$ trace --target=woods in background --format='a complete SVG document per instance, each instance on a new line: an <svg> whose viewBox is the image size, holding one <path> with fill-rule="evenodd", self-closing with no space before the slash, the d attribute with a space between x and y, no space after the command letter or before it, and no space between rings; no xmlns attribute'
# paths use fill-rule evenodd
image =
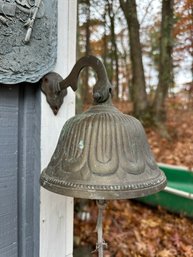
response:
<svg viewBox="0 0 193 257"><path fill-rule="evenodd" d="M174 92L184 89L192 93L193 72L193 2L189 0L178 1L174 0L162 0L162 2L151 0L144 1L128 0L78 0L78 35L77 58L91 54L100 58L106 66L109 78L114 88L114 95L113 97L115 101L131 101L133 105L133 114L145 124L156 125L164 133L164 124L166 120L167 111L165 105L169 90ZM79 92L79 101L81 100L83 104L89 101L92 88L88 85L93 83L91 77L92 71L88 69L84 71ZM184 76L182 72L184 69Z"/></svg>

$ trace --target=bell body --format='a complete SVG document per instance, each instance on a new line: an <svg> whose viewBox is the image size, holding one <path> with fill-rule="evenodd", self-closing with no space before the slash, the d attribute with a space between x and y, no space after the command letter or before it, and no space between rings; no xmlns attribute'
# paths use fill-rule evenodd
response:
<svg viewBox="0 0 193 257"><path fill-rule="evenodd" d="M158 192L166 186L166 177L158 167L150 150L144 130L140 122L133 117L122 113L108 101L103 104L94 105L87 111L79 115L74 116L65 123L60 136L57 147L47 168L43 170L40 181L42 186L50 191L72 197L94 199L126 199L140 197Z"/></svg>

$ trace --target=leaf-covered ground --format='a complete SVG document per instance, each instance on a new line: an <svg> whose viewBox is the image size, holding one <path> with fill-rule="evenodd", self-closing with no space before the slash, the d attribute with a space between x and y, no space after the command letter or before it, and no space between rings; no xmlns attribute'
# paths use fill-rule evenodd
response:
<svg viewBox="0 0 193 257"><path fill-rule="evenodd" d="M154 208L144 205L134 200L116 200L109 201L106 209L104 213L104 238L109 247L105 250L105 257L121 257L125 256L132 257L193 257L193 220L179 215L169 213L160 207ZM162 138L154 129L146 129L148 140L154 153L157 162L161 162L169 164L180 165L193 169L193 113L192 109L188 108L186 104L176 98L170 100L168 104L168 118L167 125L171 136L170 140ZM74 231L75 253L74 257L79 256L97 256L97 253L91 253L95 248L97 237L95 230L97 215L97 208L94 201L88 201L87 203L77 204L78 208L75 212L75 224ZM118 106L123 112L127 112L127 104L123 103L122 106L119 102Z"/></svg>
<svg viewBox="0 0 193 257"><path fill-rule="evenodd" d="M156 160L159 162L176 165L185 166L192 170L193 170L193 110L189 109L186 109L183 105L179 105L175 106L171 105L173 106L169 106L167 126L171 136L171 140L167 140L161 137L156 131L152 129L152 130L148 129L147 132L148 139L155 156Z"/></svg>
<svg viewBox="0 0 193 257"><path fill-rule="evenodd" d="M112 201L109 201L106 209L104 213L104 238L108 246L105 252L105 257L121 257L125 256L132 257L193 257L193 221L184 217L168 213L160 208L156 209L141 204L136 201L126 200L116 200ZM94 201L88 201L87 210L90 214L90 218L87 220L83 220L78 217L75 220L75 245L79 247L79 253L82 248L90 248L84 256L97 256L96 253L91 253L95 248L97 237L95 230L97 215L97 209ZM83 256L83 255L75 255L78 256Z"/></svg>

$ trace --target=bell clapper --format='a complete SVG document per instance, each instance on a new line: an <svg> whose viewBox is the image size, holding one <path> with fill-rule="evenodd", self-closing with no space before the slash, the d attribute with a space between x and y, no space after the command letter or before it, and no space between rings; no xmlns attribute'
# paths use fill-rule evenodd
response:
<svg viewBox="0 0 193 257"><path fill-rule="evenodd" d="M96 245L96 250L93 252L98 251L98 255L99 257L103 257L103 250L105 246L105 248L107 247L107 243L104 241L103 236L103 210L105 209L106 205L106 201L104 200L97 200L98 212L97 224L96 228L98 237L98 241Z"/></svg>

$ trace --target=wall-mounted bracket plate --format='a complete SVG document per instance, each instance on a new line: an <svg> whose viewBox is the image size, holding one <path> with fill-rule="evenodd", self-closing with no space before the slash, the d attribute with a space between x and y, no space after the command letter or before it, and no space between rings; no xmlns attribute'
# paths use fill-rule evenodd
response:
<svg viewBox="0 0 193 257"><path fill-rule="evenodd" d="M54 72L51 72L47 74L41 79L41 88L42 92L46 95L46 99L52 110L56 116L63 102L64 97L67 95L67 89L65 89L61 90L59 84L63 79L59 74Z"/></svg>

